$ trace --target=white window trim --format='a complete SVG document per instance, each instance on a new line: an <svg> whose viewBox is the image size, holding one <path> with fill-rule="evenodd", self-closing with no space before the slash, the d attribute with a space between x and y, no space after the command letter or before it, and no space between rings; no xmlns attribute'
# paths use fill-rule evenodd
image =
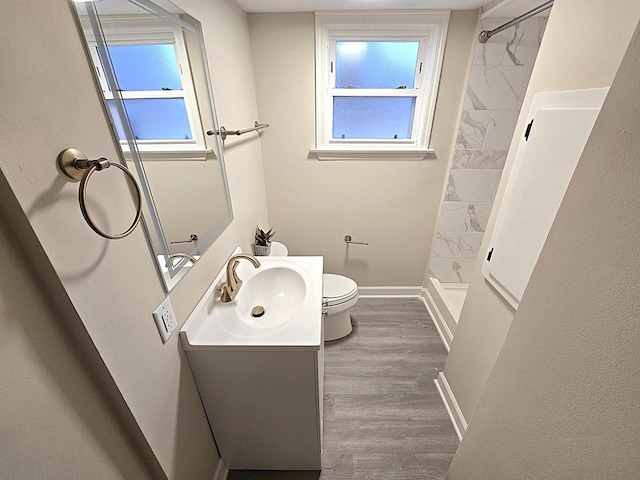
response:
<svg viewBox="0 0 640 480"><path fill-rule="evenodd" d="M184 98L189 124L193 137L189 140L136 140L137 150L143 154L145 160L199 160L204 161L214 155L213 149L207 148L194 85L184 35L180 27L169 25L163 20L152 17L136 15L120 15L114 16L102 15L101 22L104 32L109 35L109 45L126 44L133 42L139 44L165 42L174 44L180 71L183 90L175 91L154 91L153 98ZM84 28L95 68L98 73L98 81L106 99L113 98L113 94L109 91L105 74L102 70L101 62L94 47L95 39L91 30ZM125 92L121 93L123 99L148 98L147 92ZM131 160L133 156L126 140L120 140L121 147L126 160Z"/></svg>
<svg viewBox="0 0 640 480"><path fill-rule="evenodd" d="M378 159L393 159L420 160L426 158L435 158L434 150L428 148L439 83L450 11L405 11L401 12L316 12L316 147L309 150L321 160ZM417 98L414 119L414 140L372 141L331 139L332 106L329 105L332 75L330 66L332 57L332 37L346 38L355 36L357 38L397 38L427 37L426 55L422 57L423 69L425 73L423 99Z"/></svg>

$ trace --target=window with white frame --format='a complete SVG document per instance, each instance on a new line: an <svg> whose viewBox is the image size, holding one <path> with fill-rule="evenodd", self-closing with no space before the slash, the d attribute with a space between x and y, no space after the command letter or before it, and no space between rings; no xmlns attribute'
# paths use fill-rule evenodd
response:
<svg viewBox="0 0 640 480"><path fill-rule="evenodd" d="M106 47L117 84L139 151L168 158L179 152L181 158L187 158L184 153L191 152L196 158L209 151L206 147L185 41L181 29L170 24L149 17L133 18L122 27L122 17L112 25L108 17L101 19L106 42ZM101 87L118 136L126 155L128 150L125 132L116 107L115 98L96 44L89 44Z"/></svg>
<svg viewBox="0 0 640 480"><path fill-rule="evenodd" d="M379 158L423 158L427 154L449 16L449 12L373 13L316 13L316 147L313 151L322 159Z"/></svg>

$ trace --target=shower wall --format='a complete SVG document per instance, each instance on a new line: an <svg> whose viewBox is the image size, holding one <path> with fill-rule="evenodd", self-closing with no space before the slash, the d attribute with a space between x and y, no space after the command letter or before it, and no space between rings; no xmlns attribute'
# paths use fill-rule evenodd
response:
<svg viewBox="0 0 640 480"><path fill-rule="evenodd" d="M456 142L425 279L425 286L429 277L437 277L441 282L468 283L476 261L502 171L546 24L546 17L533 17L492 37L487 43L482 44L476 40L462 112L459 122ZM512 18L487 18L481 20L477 31L494 29Z"/></svg>

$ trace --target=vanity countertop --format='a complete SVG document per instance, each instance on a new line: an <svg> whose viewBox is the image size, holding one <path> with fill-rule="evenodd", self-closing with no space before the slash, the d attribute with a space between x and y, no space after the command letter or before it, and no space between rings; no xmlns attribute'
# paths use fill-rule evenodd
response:
<svg viewBox="0 0 640 480"><path fill-rule="evenodd" d="M180 331L180 336L184 350L280 350L318 350L322 343L322 298L323 256L301 257L257 257L261 264L259 268L255 268L247 260L240 261L236 272L243 283L236 298L228 303L221 303L216 287L226 278L226 263L187 320ZM260 318L255 318L250 314L251 308L263 304L266 313Z"/></svg>

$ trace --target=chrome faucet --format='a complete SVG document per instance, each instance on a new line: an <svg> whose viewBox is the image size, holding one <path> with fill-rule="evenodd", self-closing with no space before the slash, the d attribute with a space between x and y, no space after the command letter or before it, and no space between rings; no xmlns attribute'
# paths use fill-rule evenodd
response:
<svg viewBox="0 0 640 480"><path fill-rule="evenodd" d="M251 262L254 266L256 268L260 267L260 262L253 256L241 253L231 257L227 263L226 274L226 282L221 283L218 288L221 294L220 298L221 302L226 303L230 302L234 300L243 282L237 277L236 269L239 264L241 259L245 259Z"/></svg>

